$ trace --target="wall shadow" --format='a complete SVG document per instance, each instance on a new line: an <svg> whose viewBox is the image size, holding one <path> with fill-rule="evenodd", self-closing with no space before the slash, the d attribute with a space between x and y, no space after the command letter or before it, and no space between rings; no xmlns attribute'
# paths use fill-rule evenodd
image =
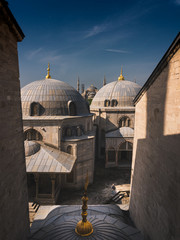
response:
<svg viewBox="0 0 180 240"><path fill-rule="evenodd" d="M135 224L142 232L146 240L155 239L171 240L180 239L178 227L178 211L179 213L178 204L179 200L178 191L179 187L180 151L179 142L180 144L180 134L174 134L164 135L165 126L166 108L170 107L167 103L167 91L169 87L173 89L173 86L169 86L168 82L172 74L169 63L156 78L156 80L147 91L147 102L146 139L138 139L137 143L134 170L133 175L130 208L131 216ZM174 124L172 120L171 124Z"/></svg>

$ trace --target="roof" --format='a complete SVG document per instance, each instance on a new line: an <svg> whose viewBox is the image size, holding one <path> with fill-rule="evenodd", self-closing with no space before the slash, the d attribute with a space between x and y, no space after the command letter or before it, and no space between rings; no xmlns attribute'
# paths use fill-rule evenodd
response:
<svg viewBox="0 0 180 240"><path fill-rule="evenodd" d="M133 101L134 98L137 94L141 88L138 84L134 83L135 82L128 81L122 80L124 81L115 81L105 85L99 90L93 99L93 100L90 107L92 109L108 107L108 108L112 106L110 102L109 106L105 106L105 100L109 100L111 102L111 100L116 100L117 102L116 108L117 107L132 107L134 106Z"/></svg>
<svg viewBox="0 0 180 240"><path fill-rule="evenodd" d="M137 95L134 99L134 104L136 104L141 98L153 83L157 78L159 75L163 70L174 55L178 50L180 47L180 32L179 32L174 40L162 58L150 76L141 89Z"/></svg>
<svg viewBox="0 0 180 240"><path fill-rule="evenodd" d="M58 150L41 143L41 146L39 151L32 155L26 157L26 172L31 173L70 173L74 165L76 159L74 156L64 152Z"/></svg>
<svg viewBox="0 0 180 240"><path fill-rule="evenodd" d="M128 127L122 127L118 129L110 132L106 133L106 138L122 138L126 137L133 138L134 136L134 130L132 128Z"/></svg>
<svg viewBox="0 0 180 240"><path fill-rule="evenodd" d="M88 205L88 220L92 223L94 231L90 236L86 237L82 237L75 233L75 227L79 221L82 220L81 214L82 210L82 205L62 205L44 206L40 206L33 223L31 229L31 234L30 239L33 240L41 240L39 239L48 240L60 239L63 240L80 240L84 239L89 240L101 240L99 239L108 240L142 240L143 238L139 230L134 227L130 225L131 221L126 221L130 219L128 219L126 214L120 209L118 205L107 204L105 205Z"/></svg>
<svg viewBox="0 0 180 240"><path fill-rule="evenodd" d="M86 102L79 92L74 89L73 87L66 83L62 81L48 78L49 79L45 79L32 82L21 89L21 95L22 109L23 117L25 116L29 116L31 103L36 102L34 103L39 103L41 107L41 115L45 116L68 115L68 102L73 101L76 107L76 115L88 115L89 113L88 107Z"/></svg>
<svg viewBox="0 0 180 240"><path fill-rule="evenodd" d="M4 18L9 26L11 31L13 32L17 39L17 41L22 41L25 36L17 22L8 6L8 2L4 0L0 0L0 16Z"/></svg>

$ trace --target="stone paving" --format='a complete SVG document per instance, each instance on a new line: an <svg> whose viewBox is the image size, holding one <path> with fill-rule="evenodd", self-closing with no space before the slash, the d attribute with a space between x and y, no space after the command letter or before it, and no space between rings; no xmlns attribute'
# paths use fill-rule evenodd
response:
<svg viewBox="0 0 180 240"><path fill-rule="evenodd" d="M88 208L88 220L92 223L94 231L90 236L86 237L81 237L75 233L75 229L76 225L81 218L81 205L73 205L69 206L63 205L58 205L54 206L41 206L35 217L34 221L31 228L31 240L72 240L78 240L82 239L91 240L143 240L139 230L127 224L126 218L122 210L116 205L90 205Z"/></svg>

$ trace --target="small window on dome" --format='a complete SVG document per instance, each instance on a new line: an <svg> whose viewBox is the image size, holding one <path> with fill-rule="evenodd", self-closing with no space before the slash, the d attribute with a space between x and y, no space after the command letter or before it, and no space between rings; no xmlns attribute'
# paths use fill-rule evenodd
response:
<svg viewBox="0 0 180 240"><path fill-rule="evenodd" d="M31 103L30 108L30 116L39 116L40 114L40 104L36 102L32 102L34 103Z"/></svg>
<svg viewBox="0 0 180 240"><path fill-rule="evenodd" d="M111 106L113 107L117 106L118 103L116 99L113 99L111 102Z"/></svg>
<svg viewBox="0 0 180 240"><path fill-rule="evenodd" d="M110 100L105 100L104 105L106 107L110 106Z"/></svg>
<svg viewBox="0 0 180 240"><path fill-rule="evenodd" d="M68 103L68 111L70 116L75 116L76 114L76 106L74 102L70 101Z"/></svg>

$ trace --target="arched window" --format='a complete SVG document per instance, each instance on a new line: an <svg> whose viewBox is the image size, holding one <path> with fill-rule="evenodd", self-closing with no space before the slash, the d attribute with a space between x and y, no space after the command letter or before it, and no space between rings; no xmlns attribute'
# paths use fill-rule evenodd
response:
<svg viewBox="0 0 180 240"><path fill-rule="evenodd" d="M39 116L40 114L40 104L36 102L32 102L34 103L31 103L30 108L30 115L33 116Z"/></svg>
<svg viewBox="0 0 180 240"><path fill-rule="evenodd" d="M76 106L74 102L70 101L68 103L68 107L69 115L71 116L75 116L76 114Z"/></svg>
<svg viewBox="0 0 180 240"><path fill-rule="evenodd" d="M42 141L43 138L41 134L37 131L33 129L30 129L25 132L24 133L24 139L26 140L30 140L28 141L33 140Z"/></svg>
<svg viewBox="0 0 180 240"><path fill-rule="evenodd" d="M77 130L77 136L81 136L82 135L82 131L80 127L78 125Z"/></svg>
<svg viewBox="0 0 180 240"><path fill-rule="evenodd" d="M132 157L132 143L128 142L126 142L122 143L119 147L118 154L118 165L122 167L131 167Z"/></svg>
<svg viewBox="0 0 180 240"><path fill-rule="evenodd" d="M116 99L113 99L111 102L111 106L113 107L117 106L118 103Z"/></svg>
<svg viewBox="0 0 180 240"><path fill-rule="evenodd" d="M90 131L90 124L88 120L87 125L87 131Z"/></svg>
<svg viewBox="0 0 180 240"><path fill-rule="evenodd" d="M71 154L72 156L73 154L73 149L71 145L70 144L67 148L67 153Z"/></svg>
<svg viewBox="0 0 180 240"><path fill-rule="evenodd" d="M125 116L123 117L119 120L119 125L120 129L122 127L130 127L131 125L131 121L129 117Z"/></svg>
<svg viewBox="0 0 180 240"><path fill-rule="evenodd" d="M110 106L110 100L105 100L104 103L105 108L106 107Z"/></svg>
<svg viewBox="0 0 180 240"><path fill-rule="evenodd" d="M67 128L66 130L66 134L68 137L72 136L72 133L71 128Z"/></svg>
<svg viewBox="0 0 180 240"><path fill-rule="evenodd" d="M116 153L114 148L110 148L109 150L108 148L108 162L115 162L116 160Z"/></svg>

